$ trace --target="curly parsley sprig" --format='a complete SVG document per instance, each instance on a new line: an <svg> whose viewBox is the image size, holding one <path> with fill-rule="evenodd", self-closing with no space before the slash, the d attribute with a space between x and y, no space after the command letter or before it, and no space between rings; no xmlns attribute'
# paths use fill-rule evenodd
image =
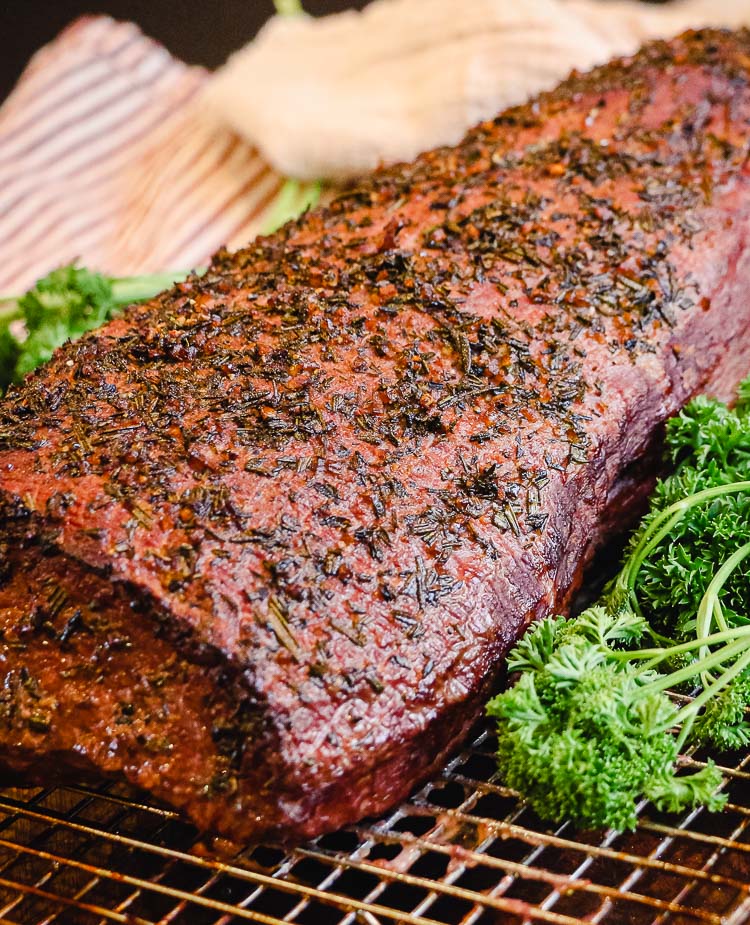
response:
<svg viewBox="0 0 750 925"><path fill-rule="evenodd" d="M0 299L0 396L11 382L17 382L39 365L49 360L56 348L109 320L125 305L151 298L174 283L185 278L187 274L174 272L124 278L114 278L71 264L54 270L36 283L34 287L21 296Z"/></svg>
<svg viewBox="0 0 750 925"><path fill-rule="evenodd" d="M678 761L684 747L703 746L719 750L750 745L750 724L745 720L750 694L750 379L741 385L734 409L705 397L694 401L668 425L666 451L677 470L657 485L648 513L629 543L621 570L596 604L569 622L559 617L543 620L516 646L509 658L509 671L518 673L517 683L488 704L488 713L497 719L499 766L507 784L520 792L541 817L555 821L570 819L582 825L628 830L635 826L638 802L645 797L661 810L676 812L697 806L718 809L725 803L720 772L710 759L702 770L686 773ZM692 699L678 707L668 691L692 690Z"/></svg>

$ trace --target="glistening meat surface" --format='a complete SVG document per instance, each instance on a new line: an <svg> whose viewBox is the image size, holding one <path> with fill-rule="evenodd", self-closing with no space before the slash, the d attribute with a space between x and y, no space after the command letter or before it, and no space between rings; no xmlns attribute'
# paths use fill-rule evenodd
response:
<svg viewBox="0 0 750 925"><path fill-rule="evenodd" d="M750 34L703 32L650 46L636 57L566 81L557 91L473 129L460 145L375 174L350 193L238 253L218 255L209 270L63 350L0 405L0 678L0 761L24 780L103 774L126 779L185 812L200 826L236 838L309 837L389 806L438 766L477 716L509 647L530 620L566 606L594 549L613 525L623 527L647 487L663 421L702 389L726 398L750 365L748 118L750 114Z"/></svg>

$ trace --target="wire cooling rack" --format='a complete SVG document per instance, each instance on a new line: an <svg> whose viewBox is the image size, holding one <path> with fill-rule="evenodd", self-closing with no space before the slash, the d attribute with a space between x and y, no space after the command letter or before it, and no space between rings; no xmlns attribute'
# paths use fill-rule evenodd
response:
<svg viewBox="0 0 750 925"><path fill-rule="evenodd" d="M175 814L116 785L0 791L0 922L16 925L89 925L112 922L143 925L228 925L244 922L309 925L488 925L529 922L576 925L582 921L611 925L733 923L750 921L750 755L725 768L729 801L726 811L713 815L700 810L678 817L660 815L644 804L637 833L579 832L569 825L546 827L497 780L491 729L480 725L467 748L435 779L393 812L290 851L269 844L221 855ZM684 760L699 767L698 757Z"/></svg>

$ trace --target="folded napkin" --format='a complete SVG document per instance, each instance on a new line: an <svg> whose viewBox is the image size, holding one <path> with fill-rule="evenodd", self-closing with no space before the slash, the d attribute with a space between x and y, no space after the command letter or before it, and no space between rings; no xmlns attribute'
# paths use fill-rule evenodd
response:
<svg viewBox="0 0 750 925"><path fill-rule="evenodd" d="M273 17L253 42L231 57L228 63L205 87L205 101L230 125L259 148L279 171L301 178L349 178L385 162L410 159L424 149L459 141L468 126L557 83L574 68L587 69L616 55L633 53L645 39L672 36L690 27L750 24L750 0L680 0L661 7L628 0L441 0L377 0L362 10L316 19L307 16Z"/></svg>
<svg viewBox="0 0 750 925"><path fill-rule="evenodd" d="M252 238L262 225L264 213L279 191L282 180L251 144L205 117L199 95L210 74L175 60L162 46L143 36L136 26L100 16L77 21L52 43L34 56L14 91L0 109L0 292L20 292L54 267L78 258L85 265L117 275L184 269L201 264L221 245L240 246Z"/></svg>

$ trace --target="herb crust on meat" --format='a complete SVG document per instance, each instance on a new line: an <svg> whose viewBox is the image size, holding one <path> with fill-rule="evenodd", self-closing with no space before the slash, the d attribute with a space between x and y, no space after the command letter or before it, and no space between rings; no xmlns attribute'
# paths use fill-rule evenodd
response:
<svg viewBox="0 0 750 925"><path fill-rule="evenodd" d="M127 780L186 813L199 827L236 838L309 838L392 805L438 767L478 715L501 669L504 654L531 620L567 607L588 561L609 530L627 526L651 486L664 420L704 389L726 399L747 371L750 324L749 32L704 31L649 45L638 55L568 79L557 90L474 128L460 144L376 173L337 199L234 254L219 253L208 270L63 348L0 405L0 764L24 781L103 774Z"/></svg>

